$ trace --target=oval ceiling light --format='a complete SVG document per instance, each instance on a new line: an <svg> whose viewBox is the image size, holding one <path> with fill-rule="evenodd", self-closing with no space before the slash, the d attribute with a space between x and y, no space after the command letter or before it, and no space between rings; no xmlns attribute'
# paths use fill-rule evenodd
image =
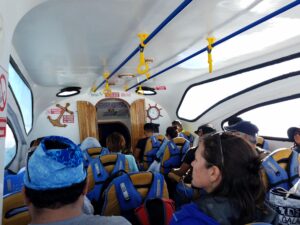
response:
<svg viewBox="0 0 300 225"><path fill-rule="evenodd" d="M154 88L149 87L145 86L141 86L143 87L137 87L136 91L135 92L140 95L156 95L157 93Z"/></svg>
<svg viewBox="0 0 300 225"><path fill-rule="evenodd" d="M59 92L55 95L58 97L68 97L76 95L80 93L80 91L81 87L67 87L62 89L61 88L60 92Z"/></svg>

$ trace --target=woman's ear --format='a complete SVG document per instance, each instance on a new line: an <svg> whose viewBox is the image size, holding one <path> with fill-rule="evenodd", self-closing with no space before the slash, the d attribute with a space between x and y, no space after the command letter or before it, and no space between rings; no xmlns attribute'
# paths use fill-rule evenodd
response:
<svg viewBox="0 0 300 225"><path fill-rule="evenodd" d="M211 183L213 183L217 182L217 184L221 182L222 177L221 174L221 170L218 168L220 167L218 167L214 165L215 166L210 167L209 170L209 178Z"/></svg>

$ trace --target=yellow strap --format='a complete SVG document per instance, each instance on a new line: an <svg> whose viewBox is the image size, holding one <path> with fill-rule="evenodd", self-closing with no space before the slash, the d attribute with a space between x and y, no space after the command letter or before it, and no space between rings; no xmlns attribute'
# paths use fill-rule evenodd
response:
<svg viewBox="0 0 300 225"><path fill-rule="evenodd" d="M140 48L139 63L137 69L137 73L141 75L144 74L148 73L149 69L149 65L148 64L145 60L144 51L144 49L146 45L144 43L145 40L149 35L145 33L139 33L138 36L140 39Z"/></svg>
<svg viewBox="0 0 300 225"><path fill-rule="evenodd" d="M208 50L208 59L209 69L209 73L212 73L213 68L212 61L213 63L211 52L213 47L212 45L215 41L216 39L213 37L209 37L207 38L208 44L208 48L207 46Z"/></svg>

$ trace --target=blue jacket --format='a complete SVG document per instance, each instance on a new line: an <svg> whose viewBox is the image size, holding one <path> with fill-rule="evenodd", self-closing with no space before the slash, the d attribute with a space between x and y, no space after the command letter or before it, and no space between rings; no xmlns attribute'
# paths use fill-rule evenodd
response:
<svg viewBox="0 0 300 225"><path fill-rule="evenodd" d="M170 223L170 225L191 225L189 224L196 225L220 225L220 224L216 222L216 221L199 210L198 206L194 203L189 204L185 205L184 205L181 210L178 211L173 214L173 217Z"/></svg>

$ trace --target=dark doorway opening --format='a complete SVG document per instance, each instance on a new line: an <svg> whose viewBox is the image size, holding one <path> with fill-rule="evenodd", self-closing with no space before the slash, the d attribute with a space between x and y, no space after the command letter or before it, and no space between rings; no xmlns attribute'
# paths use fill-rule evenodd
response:
<svg viewBox="0 0 300 225"><path fill-rule="evenodd" d="M99 138L101 145L106 147L106 139L111 133L116 132L117 132L123 135L125 139L126 143L126 149L130 150L131 146L131 140L130 133L128 129L123 123L119 122L110 122L106 123L99 123L98 126L99 134Z"/></svg>

